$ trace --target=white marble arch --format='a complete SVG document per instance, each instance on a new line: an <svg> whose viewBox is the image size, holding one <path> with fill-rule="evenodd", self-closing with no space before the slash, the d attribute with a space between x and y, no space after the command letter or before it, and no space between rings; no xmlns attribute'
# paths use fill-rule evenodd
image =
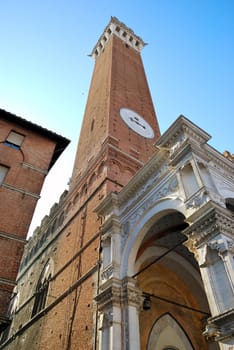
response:
<svg viewBox="0 0 234 350"><path fill-rule="evenodd" d="M142 215L133 226L130 231L123 250L122 255L120 273L121 278L134 275L137 272L136 267L136 256L140 246L145 236L154 223L164 216L172 212L176 211L182 213L185 217L186 209L182 200L178 198L174 199L169 198L163 199L156 202L154 206L153 206L146 211Z"/></svg>
<svg viewBox="0 0 234 350"><path fill-rule="evenodd" d="M168 268L173 271L184 281L185 281L187 286L193 286L193 292L199 305L200 309L209 311L208 303L200 273L187 259L176 252L173 251L166 255L163 259L161 263ZM166 252L166 248L158 246L151 246L147 248L136 262L136 270L137 272L142 264L149 262ZM147 284L151 285L151 283L157 283L157 276L153 275L147 279Z"/></svg>
<svg viewBox="0 0 234 350"><path fill-rule="evenodd" d="M181 278L191 283L195 284L204 291L204 286L200 274L197 269L193 266L191 264L188 260L176 252L172 251L164 257L162 261L163 265L167 266L176 270ZM156 246L151 246L147 248L136 262L136 270L138 271L141 266L145 263L149 262L165 253L168 250L164 247Z"/></svg>
<svg viewBox="0 0 234 350"><path fill-rule="evenodd" d="M147 350L163 350L167 349L184 350L195 350L185 332L176 320L168 313L161 316L156 321L151 329L147 344Z"/></svg>

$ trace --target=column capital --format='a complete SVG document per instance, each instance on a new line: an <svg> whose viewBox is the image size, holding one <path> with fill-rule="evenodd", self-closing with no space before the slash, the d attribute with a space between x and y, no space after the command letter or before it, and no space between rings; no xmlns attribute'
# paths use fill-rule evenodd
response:
<svg viewBox="0 0 234 350"><path fill-rule="evenodd" d="M228 237L232 240L232 238L234 227L234 223L232 214L228 210L221 207L213 203L208 202L205 206L201 207L198 211L189 217L186 221L191 223L189 227L182 232L188 237L188 241L186 245L190 251L193 251L195 247L198 248L209 242L213 239L219 234L222 234Z"/></svg>
<svg viewBox="0 0 234 350"><path fill-rule="evenodd" d="M143 299L142 295L142 291L136 286L136 280L130 277L126 277L123 281L122 286L122 297L123 303L136 307L139 309L141 308Z"/></svg>

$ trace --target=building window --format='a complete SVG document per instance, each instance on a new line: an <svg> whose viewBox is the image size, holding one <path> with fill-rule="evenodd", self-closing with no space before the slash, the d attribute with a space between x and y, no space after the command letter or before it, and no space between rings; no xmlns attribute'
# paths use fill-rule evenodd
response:
<svg viewBox="0 0 234 350"><path fill-rule="evenodd" d="M48 261L48 262L44 268L37 284L35 295L35 299L33 308L32 313L32 317L36 315L38 313L43 309L45 308L49 289L49 285L52 274L52 265L51 261Z"/></svg>
<svg viewBox="0 0 234 350"><path fill-rule="evenodd" d="M2 184L9 170L9 167L7 167L3 165L0 164L0 185Z"/></svg>
<svg viewBox="0 0 234 350"><path fill-rule="evenodd" d="M18 133L14 131L11 131L5 141L4 144L11 147L15 149L20 149L21 146L24 140L24 135Z"/></svg>

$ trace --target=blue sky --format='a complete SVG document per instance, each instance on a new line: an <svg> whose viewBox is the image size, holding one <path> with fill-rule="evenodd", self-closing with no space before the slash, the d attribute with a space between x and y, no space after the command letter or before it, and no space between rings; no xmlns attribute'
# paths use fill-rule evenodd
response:
<svg viewBox="0 0 234 350"><path fill-rule="evenodd" d="M71 139L71 144L48 175L30 232L39 224L42 218L64 190L71 174L76 147L94 63L88 56L111 16L116 16L128 26L148 44L141 53L162 134L179 115L183 114L211 135L210 144L221 152L227 150L234 152L233 130L234 94L233 90L234 72L234 1L222 0L162 0L140 1L124 0L115 1L45 0L8 0L0 3L0 40L1 44L0 65L0 107Z"/></svg>

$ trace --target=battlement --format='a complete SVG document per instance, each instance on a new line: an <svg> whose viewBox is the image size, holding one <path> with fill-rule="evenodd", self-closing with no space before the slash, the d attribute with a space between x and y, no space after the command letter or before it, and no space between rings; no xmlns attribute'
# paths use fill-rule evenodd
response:
<svg viewBox="0 0 234 350"><path fill-rule="evenodd" d="M109 40L112 35L115 35L121 39L125 44L139 52L141 51L146 44L140 37L136 35L132 29L128 27L122 22L121 22L115 17L111 17L110 21L104 30L103 34L101 35L91 53L90 56L94 58L98 57L101 54Z"/></svg>

